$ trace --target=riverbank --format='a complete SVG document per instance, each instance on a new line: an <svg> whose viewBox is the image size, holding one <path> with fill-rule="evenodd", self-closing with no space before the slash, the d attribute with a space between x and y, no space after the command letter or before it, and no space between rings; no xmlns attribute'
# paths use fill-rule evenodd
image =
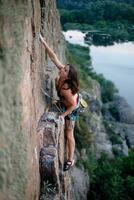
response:
<svg viewBox="0 0 134 200"><path fill-rule="evenodd" d="M94 68L97 73L102 73L106 79L110 80L114 83L117 88L119 92L119 95L125 98L130 105L134 110L134 95L132 91L133 91L134 79L134 64L133 60L134 56L134 43L129 42L127 43L122 43L118 44L116 43L112 46L106 46L108 47L100 46L93 46L95 45L90 46L90 53L92 60L92 64Z"/></svg>
<svg viewBox="0 0 134 200"><path fill-rule="evenodd" d="M102 82L102 78L108 79L114 83L119 92L119 95L125 98L132 108L134 108L134 96L132 92L132 85L134 85L134 78L133 80L134 74L133 60L134 54L134 44L129 42L130 43L121 43L119 44L115 43L114 45L105 47L103 46L97 46L93 45L89 46L85 43L84 36L85 38L85 33L82 32L77 30L68 30L67 32L63 32L66 39L69 43L74 44L78 44L83 47L87 48L87 54L85 58L87 60L82 62L77 62L82 64L83 62L87 63L87 68L93 69L92 70L92 75L94 71L98 74L102 74L105 76L103 77L100 75L98 76L101 84ZM75 52L74 46L71 46L70 51ZM80 51L79 56L77 56L78 61L80 59L79 57L82 51ZM109 89L112 88L112 83L109 82L111 85ZM90 62L89 63L86 61L90 60ZM79 48L78 50L76 47L77 51L81 49ZM91 71L90 69L90 73L91 75Z"/></svg>

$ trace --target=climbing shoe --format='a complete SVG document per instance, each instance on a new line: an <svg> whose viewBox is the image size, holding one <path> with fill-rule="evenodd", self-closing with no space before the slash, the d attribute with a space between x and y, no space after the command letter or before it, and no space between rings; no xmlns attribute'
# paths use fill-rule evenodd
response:
<svg viewBox="0 0 134 200"><path fill-rule="evenodd" d="M68 171L72 166L73 168L74 162L74 160L70 161L71 160L67 160L64 164L64 171Z"/></svg>

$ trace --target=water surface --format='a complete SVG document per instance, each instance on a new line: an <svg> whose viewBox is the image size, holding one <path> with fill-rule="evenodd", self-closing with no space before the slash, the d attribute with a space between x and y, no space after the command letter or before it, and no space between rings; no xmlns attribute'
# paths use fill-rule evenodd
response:
<svg viewBox="0 0 134 200"><path fill-rule="evenodd" d="M134 108L134 56L134 43L130 42L126 42L128 43L123 43L119 44L115 43L114 45L105 47L103 46L97 46L91 45L90 48L90 53L92 60L92 65L96 72L99 73L103 74L105 78L111 80L115 85L119 91L119 94L126 99L129 104ZM67 41L73 44L78 44L83 46L87 46L87 44L85 44L84 39L85 34L80 31L75 30L64 32L63 33Z"/></svg>

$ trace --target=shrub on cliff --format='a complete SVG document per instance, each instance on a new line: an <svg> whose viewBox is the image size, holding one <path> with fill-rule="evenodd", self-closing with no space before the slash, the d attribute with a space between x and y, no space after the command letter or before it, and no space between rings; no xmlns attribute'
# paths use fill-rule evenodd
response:
<svg viewBox="0 0 134 200"><path fill-rule="evenodd" d="M131 150L128 157L124 157L112 160L109 160L103 156L98 160L96 169L94 171L94 180L93 178L91 184L90 188L90 191L88 195L88 199L93 200L132 200L134 195L134 150Z"/></svg>
<svg viewBox="0 0 134 200"><path fill-rule="evenodd" d="M113 82L104 78L105 77L101 74L93 74L93 75L92 77L97 80L100 84L101 88L101 95L103 103L105 103L113 100L115 93L119 92L118 91Z"/></svg>

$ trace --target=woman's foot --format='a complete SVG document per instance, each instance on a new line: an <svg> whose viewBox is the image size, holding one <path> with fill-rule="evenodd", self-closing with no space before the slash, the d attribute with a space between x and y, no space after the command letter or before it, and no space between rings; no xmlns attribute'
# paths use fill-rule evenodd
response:
<svg viewBox="0 0 134 200"><path fill-rule="evenodd" d="M70 161L72 160L67 160L64 164L64 171L66 171L70 169L74 164L74 160Z"/></svg>

